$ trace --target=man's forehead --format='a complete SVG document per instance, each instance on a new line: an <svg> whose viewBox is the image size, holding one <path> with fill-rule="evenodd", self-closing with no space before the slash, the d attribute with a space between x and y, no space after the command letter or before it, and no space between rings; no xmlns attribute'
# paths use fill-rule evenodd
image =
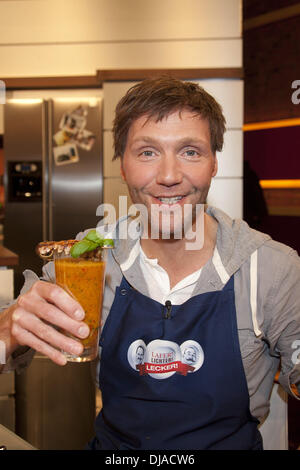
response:
<svg viewBox="0 0 300 470"><path fill-rule="evenodd" d="M165 113L154 113L156 114L147 113L143 114L132 121L131 126L136 123L143 127L149 122L158 123L163 122L170 121L175 118L176 119L184 120L189 119L194 119L199 121L208 123L207 118L203 117L202 114L192 110L188 108L179 109L171 110Z"/></svg>
<svg viewBox="0 0 300 470"><path fill-rule="evenodd" d="M154 115L145 114L136 118L131 124L128 131L128 135L132 136L138 134L146 135L145 131L147 128L147 132L152 129L157 130L162 130L166 129L172 131L172 126L177 127L176 132L178 132L178 124L181 130L192 129L206 133L208 138L210 135L210 127L207 119L196 113L184 110L185 111L176 111L165 116L161 117Z"/></svg>
<svg viewBox="0 0 300 470"><path fill-rule="evenodd" d="M148 114L143 115L134 120L130 126L127 138L127 144L138 145L141 143L152 144L159 140L176 143L179 145L197 145L211 146L211 142L210 127L207 119L196 113L188 110L180 111L178 110L160 119L156 116L151 116Z"/></svg>

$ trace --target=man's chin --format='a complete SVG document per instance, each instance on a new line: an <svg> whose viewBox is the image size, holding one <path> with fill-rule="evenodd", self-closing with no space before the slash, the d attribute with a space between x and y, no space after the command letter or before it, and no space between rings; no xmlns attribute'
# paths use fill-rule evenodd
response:
<svg viewBox="0 0 300 470"><path fill-rule="evenodd" d="M171 225L169 227L160 225L156 226L152 224L151 226L149 223L148 230L148 238L154 239L167 240L178 240L184 238L184 229L182 225L175 226Z"/></svg>
<svg viewBox="0 0 300 470"><path fill-rule="evenodd" d="M197 212L191 204L188 209L183 210L183 208L178 205L174 206L171 211L170 209L164 211L160 210L158 206L152 205L152 211L146 206L142 206L146 209L140 213L141 220L145 228L147 226L148 231L144 233L143 238L159 239L166 240L178 240L186 238L190 239L190 233L196 225L196 220L201 222L201 218L199 219L198 215L204 214L204 211ZM204 207L203 204L199 204L199 207Z"/></svg>

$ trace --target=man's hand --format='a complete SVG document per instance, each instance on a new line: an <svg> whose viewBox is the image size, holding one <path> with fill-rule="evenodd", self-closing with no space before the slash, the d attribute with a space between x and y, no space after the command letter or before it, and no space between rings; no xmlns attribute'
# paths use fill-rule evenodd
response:
<svg viewBox="0 0 300 470"><path fill-rule="evenodd" d="M9 318L11 336L8 342L10 354L19 345L26 345L47 356L58 365L66 365L66 359L60 350L73 354L81 354L83 350L82 344L75 339L70 338L55 328L58 327L75 336L82 339L87 337L89 333L89 327L81 321L84 317L84 312L80 304L76 301L61 288L54 284L42 281L37 281L27 293L19 296L16 303L3 313Z"/></svg>

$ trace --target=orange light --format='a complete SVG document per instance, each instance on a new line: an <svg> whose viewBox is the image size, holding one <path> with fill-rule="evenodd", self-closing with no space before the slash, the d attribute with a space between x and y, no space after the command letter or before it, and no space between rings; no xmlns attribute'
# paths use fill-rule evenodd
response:
<svg viewBox="0 0 300 470"><path fill-rule="evenodd" d="M285 127L298 126L300 125L300 118L292 118L294 119L289 119L270 121L261 122L245 124L243 126L243 131L248 131L266 129Z"/></svg>
<svg viewBox="0 0 300 470"><path fill-rule="evenodd" d="M300 180L296 179L292 179L290 180L260 180L260 186L264 189L287 189L285 188L294 189L299 189L300 187Z"/></svg>

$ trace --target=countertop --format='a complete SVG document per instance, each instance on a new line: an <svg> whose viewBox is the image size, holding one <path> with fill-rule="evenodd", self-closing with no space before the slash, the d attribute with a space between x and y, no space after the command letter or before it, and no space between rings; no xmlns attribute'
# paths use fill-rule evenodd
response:
<svg viewBox="0 0 300 470"><path fill-rule="evenodd" d="M18 436L10 430L0 424L0 447L5 446L7 450L36 450L32 445Z"/></svg>
<svg viewBox="0 0 300 470"><path fill-rule="evenodd" d="M13 266L18 265L19 261L19 259L18 255L6 248L2 245L0 245L0 266Z"/></svg>

